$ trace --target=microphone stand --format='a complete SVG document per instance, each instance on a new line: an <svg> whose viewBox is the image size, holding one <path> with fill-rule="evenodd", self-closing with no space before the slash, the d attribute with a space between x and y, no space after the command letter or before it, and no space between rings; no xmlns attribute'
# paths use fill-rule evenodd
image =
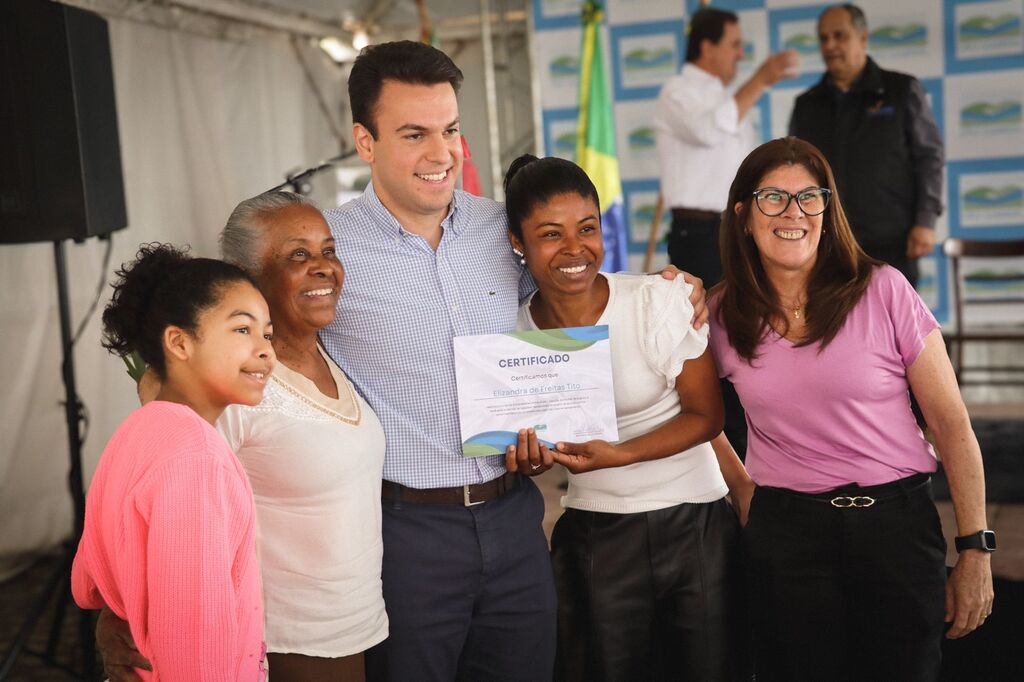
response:
<svg viewBox="0 0 1024 682"><path fill-rule="evenodd" d="M341 154L321 162L315 166L293 174L287 174L285 182L272 188L267 191L278 191L287 189L301 195L308 195L312 190L311 180L322 171L335 167L339 163L355 155L357 151L353 150L343 150Z"/></svg>

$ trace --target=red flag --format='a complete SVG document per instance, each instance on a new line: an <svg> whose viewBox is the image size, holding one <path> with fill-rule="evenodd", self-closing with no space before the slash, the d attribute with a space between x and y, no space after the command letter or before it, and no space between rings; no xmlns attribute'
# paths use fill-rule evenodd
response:
<svg viewBox="0 0 1024 682"><path fill-rule="evenodd" d="M464 160L462 174L462 188L464 191L477 196L481 196L479 176L471 155L469 146L465 136L462 136L461 141L463 150Z"/></svg>

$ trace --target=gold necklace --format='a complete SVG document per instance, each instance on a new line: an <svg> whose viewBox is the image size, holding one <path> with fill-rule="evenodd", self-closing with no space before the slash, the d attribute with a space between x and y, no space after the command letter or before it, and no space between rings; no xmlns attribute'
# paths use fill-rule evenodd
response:
<svg viewBox="0 0 1024 682"><path fill-rule="evenodd" d="M792 307L785 305L792 313L795 319L801 319L804 313L804 307L806 303L802 303L797 299L798 302L796 306Z"/></svg>

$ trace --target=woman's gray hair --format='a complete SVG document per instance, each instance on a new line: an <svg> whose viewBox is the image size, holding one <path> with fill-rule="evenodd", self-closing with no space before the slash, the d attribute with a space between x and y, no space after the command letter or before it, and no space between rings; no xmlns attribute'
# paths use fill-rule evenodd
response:
<svg viewBox="0 0 1024 682"><path fill-rule="evenodd" d="M236 265L252 275L258 275L262 266L260 252L260 245L267 222L277 211L299 204L320 211L316 204L304 196L293 192L272 190L240 202L231 213L219 237L221 256L227 262Z"/></svg>

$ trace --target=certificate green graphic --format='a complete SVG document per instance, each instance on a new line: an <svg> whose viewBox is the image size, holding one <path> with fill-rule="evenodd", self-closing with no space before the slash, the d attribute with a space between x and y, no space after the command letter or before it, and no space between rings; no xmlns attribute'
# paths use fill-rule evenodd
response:
<svg viewBox="0 0 1024 682"><path fill-rule="evenodd" d="M533 427L542 441L550 447L557 441L579 442L595 439L618 441L614 399L608 326L595 326L456 337L454 345L463 454L468 457L503 454L508 446L516 443L518 429Z"/></svg>

